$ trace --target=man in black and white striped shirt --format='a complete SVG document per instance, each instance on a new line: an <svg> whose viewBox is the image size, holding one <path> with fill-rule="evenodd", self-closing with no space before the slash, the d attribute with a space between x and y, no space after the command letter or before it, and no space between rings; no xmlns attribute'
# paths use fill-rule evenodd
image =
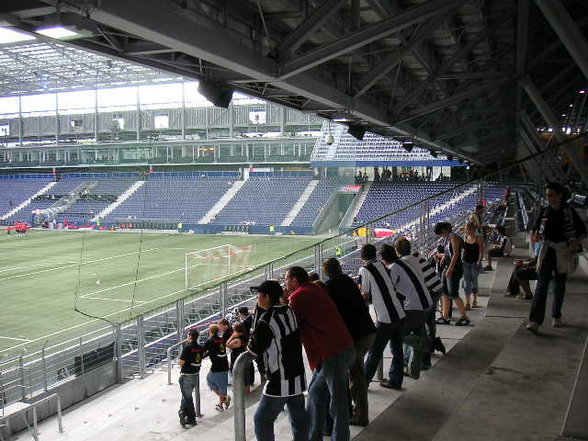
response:
<svg viewBox="0 0 588 441"><path fill-rule="evenodd" d="M392 283L389 272L382 262L377 260L377 252L375 246L371 244L365 244L361 250L361 257L365 264L359 271L361 290L363 297L372 301L377 317L375 340L368 354L364 367L366 378L369 383L373 377L382 358L385 347L390 342L393 358L389 372L389 379L383 381L379 384L383 387L401 390L403 379L402 325L405 314Z"/></svg>
<svg viewBox="0 0 588 441"><path fill-rule="evenodd" d="M295 315L288 305L279 303L284 291L276 280L266 280L259 286L250 288L258 293L258 304L264 311L258 320L247 350L257 357L259 370L268 380L264 388L262 397L254 417L256 437L258 441L274 441L274 422L286 404L289 413L294 441L308 441L309 421L305 406L303 393L306 389L306 383L301 338Z"/></svg>

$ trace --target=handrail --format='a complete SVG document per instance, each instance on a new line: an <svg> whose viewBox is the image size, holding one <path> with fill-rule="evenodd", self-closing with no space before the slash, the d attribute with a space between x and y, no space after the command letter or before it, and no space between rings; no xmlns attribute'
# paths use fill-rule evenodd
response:
<svg viewBox="0 0 588 441"><path fill-rule="evenodd" d="M254 360L255 356L250 351L245 351L239 356L235 362L233 370L234 422L235 441L246 441L245 428L245 377L248 364Z"/></svg>
<svg viewBox="0 0 588 441"><path fill-rule="evenodd" d="M35 441L39 441L38 429L37 406L46 402L48 402L56 397L57 401L58 429L61 434L63 431L61 401L60 397L58 393L54 393L40 400L33 403L26 403L28 406L21 409L12 414L3 416L0 417L0 420L4 420L7 422L0 425L0 427L7 427L10 435L10 428L9 419L14 416L27 411L32 408L33 412L33 428L31 429L28 425L28 423L25 416L25 421Z"/></svg>
<svg viewBox="0 0 588 441"><path fill-rule="evenodd" d="M171 357L172 350L179 346L180 346L185 343L185 341L181 341L177 343L176 343L169 347L168 348L166 352L167 365L168 375L168 385L172 385L173 384L171 379L172 365L172 355Z"/></svg>

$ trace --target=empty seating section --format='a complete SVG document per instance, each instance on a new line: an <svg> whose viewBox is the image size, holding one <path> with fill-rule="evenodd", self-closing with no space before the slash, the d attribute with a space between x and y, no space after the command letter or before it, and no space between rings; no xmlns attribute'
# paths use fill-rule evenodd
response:
<svg viewBox="0 0 588 441"><path fill-rule="evenodd" d="M49 174L44 175L12 175L0 176L0 217L14 209L31 197L53 180L53 176ZM30 214L28 218L23 220L30 220Z"/></svg>
<svg viewBox="0 0 588 441"><path fill-rule="evenodd" d="M345 183L345 180L340 178L328 178L326 179L320 180L317 186L294 220L291 225L297 227L311 227L320 214L334 192L336 190Z"/></svg>
<svg viewBox="0 0 588 441"><path fill-rule="evenodd" d="M449 189L455 186L455 182L446 182L406 182L402 183L390 182L374 182L371 187L367 196L354 221L355 225L373 220L412 204L424 198ZM376 225L397 228L415 220L420 215L419 206L415 206L380 221ZM461 192L459 189L438 197L429 202L431 209L435 206L446 202Z"/></svg>
<svg viewBox="0 0 588 441"><path fill-rule="evenodd" d="M202 218L233 184L236 176L201 176L197 174L156 174L151 174L144 185L135 192L122 204L106 217L105 221L110 222L129 218L161 220L190 223L196 223Z"/></svg>
<svg viewBox="0 0 588 441"><path fill-rule="evenodd" d="M310 182L311 177L271 177L251 176L235 196L224 208L211 223L218 224L233 224L250 223L260 225L279 225L284 219Z"/></svg>

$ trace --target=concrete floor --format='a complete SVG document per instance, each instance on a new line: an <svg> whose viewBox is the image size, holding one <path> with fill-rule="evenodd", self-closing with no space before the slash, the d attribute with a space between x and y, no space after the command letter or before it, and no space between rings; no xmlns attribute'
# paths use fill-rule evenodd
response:
<svg viewBox="0 0 588 441"><path fill-rule="evenodd" d="M449 351L448 356L434 358L434 368L422 374L418 382L406 377L403 392L384 389L374 382L369 390L371 424L365 428L352 427L352 437L359 441L390 440L430 440L441 441L459 439L478 440L553 440L559 436L587 332L585 314L588 304L588 297L582 296L586 280L579 278L571 280L565 306L566 328L556 329L547 326L539 337L532 335L522 328L530 305L502 296L510 263L500 262L496 271L480 275L481 293L492 297L480 297L480 307L471 311L472 325L467 327L439 326L438 331ZM173 372L173 385L167 385L167 373L159 369L143 379L134 380L108 390L82 404L67 410L64 416L64 433L58 433L55 417L39 425L41 441L116 441L140 439L144 441L192 440L198 437L213 441L234 440L232 409L219 414L214 410L215 398L205 387L206 366L201 373L203 417L195 428L185 429L178 424L179 389L177 385L178 367ZM276 424L276 440L290 440L291 436L287 415L284 411ZM247 399L247 439L254 439L252 417L256 407L256 397L254 393ZM31 440L31 434L23 432L12 439ZM385 358L385 373L388 369L390 353Z"/></svg>

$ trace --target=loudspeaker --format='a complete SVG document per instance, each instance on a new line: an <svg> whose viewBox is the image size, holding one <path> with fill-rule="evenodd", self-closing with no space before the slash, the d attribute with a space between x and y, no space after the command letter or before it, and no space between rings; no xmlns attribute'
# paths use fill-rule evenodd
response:
<svg viewBox="0 0 588 441"><path fill-rule="evenodd" d="M413 150L414 146L414 143L411 141L407 141L403 142L403 148L409 153Z"/></svg>
<svg viewBox="0 0 588 441"><path fill-rule="evenodd" d="M366 130L366 129L360 126L354 125L350 125L347 132L348 133L355 138L359 140L363 140Z"/></svg>
<svg viewBox="0 0 588 441"><path fill-rule="evenodd" d="M228 108L230 103L232 99L233 91L232 89L226 86L216 83L208 81L201 81L198 86L198 92L202 95L216 107Z"/></svg>

